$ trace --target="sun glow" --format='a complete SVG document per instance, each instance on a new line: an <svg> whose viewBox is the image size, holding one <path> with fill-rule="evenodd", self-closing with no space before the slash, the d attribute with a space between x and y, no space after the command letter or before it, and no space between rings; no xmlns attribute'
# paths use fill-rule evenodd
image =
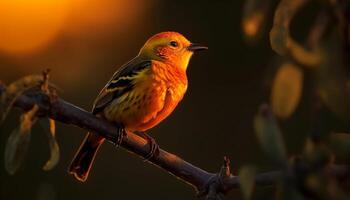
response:
<svg viewBox="0 0 350 200"><path fill-rule="evenodd" d="M62 27L64 23L64 20L69 10L70 0L0 0L0 50L10 53L26 53L40 48L44 46L53 39Z"/></svg>
<svg viewBox="0 0 350 200"><path fill-rule="evenodd" d="M63 32L69 35L75 35L81 37L95 35L117 29L125 29L138 19L142 14L146 6L145 1L133 0L0 0L0 51L9 54L20 55L35 52L52 43L58 34Z"/></svg>

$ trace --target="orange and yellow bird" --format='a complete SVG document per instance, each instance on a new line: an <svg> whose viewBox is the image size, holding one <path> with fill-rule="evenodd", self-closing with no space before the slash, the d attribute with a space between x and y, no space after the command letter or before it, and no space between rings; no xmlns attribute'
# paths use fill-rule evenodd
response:
<svg viewBox="0 0 350 200"><path fill-rule="evenodd" d="M106 85L101 91L95 101L92 113L111 122L122 125L125 131L135 132L151 142L151 147L150 158L158 147L153 139L144 132L155 126L171 114L177 105L182 99L186 91L188 82L186 74L186 70L193 52L207 49L207 47L192 43L179 33L175 32L163 32L155 35L148 40L141 49L138 55L119 69L112 77ZM97 151L104 140L104 138L95 134L88 133L70 165L69 172L74 175L77 180L85 182L87 178Z"/></svg>

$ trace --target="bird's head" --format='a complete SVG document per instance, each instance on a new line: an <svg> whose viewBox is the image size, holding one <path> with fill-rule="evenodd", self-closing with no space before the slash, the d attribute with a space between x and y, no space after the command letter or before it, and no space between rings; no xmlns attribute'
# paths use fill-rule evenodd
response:
<svg viewBox="0 0 350 200"><path fill-rule="evenodd" d="M140 51L140 56L144 57L144 58L156 60L172 64L185 70L186 70L188 64L191 57L195 51L206 50L207 47L192 43L181 34L176 32L163 32L155 35L150 38L143 46Z"/></svg>

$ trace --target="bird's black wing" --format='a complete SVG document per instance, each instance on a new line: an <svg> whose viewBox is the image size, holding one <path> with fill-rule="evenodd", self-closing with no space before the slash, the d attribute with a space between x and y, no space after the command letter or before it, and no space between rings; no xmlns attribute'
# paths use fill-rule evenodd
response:
<svg viewBox="0 0 350 200"><path fill-rule="evenodd" d="M152 64L150 60L142 60L138 58L135 58L129 62L121 67L112 77L106 85L101 91L97 97L94 103L92 113L97 114L104 110L105 107L109 105L111 102L124 94L128 92L133 88L134 84L134 80L137 75L138 74L150 68Z"/></svg>

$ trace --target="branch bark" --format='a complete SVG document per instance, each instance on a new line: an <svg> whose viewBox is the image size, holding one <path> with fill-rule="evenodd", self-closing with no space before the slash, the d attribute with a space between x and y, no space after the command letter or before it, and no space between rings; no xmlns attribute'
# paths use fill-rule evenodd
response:
<svg viewBox="0 0 350 200"><path fill-rule="evenodd" d="M16 101L14 106L24 110L30 110L36 104L40 107L40 117L47 117L66 124L71 124L104 137L113 144L117 140L119 131L117 126L97 117L86 111L59 98L52 98L39 91L35 93L21 95ZM211 173L197 167L177 156L160 148L159 153L148 161L192 186L199 194L207 196L212 195L224 194L231 190L240 186L240 181L238 176L233 176L230 171L229 162L227 158L219 173ZM147 156L150 150L150 145L148 141L133 133L129 133L127 137L123 137L121 147L143 158ZM271 185L279 181L284 172L281 171L270 172L259 174L255 177L255 184L262 186ZM348 166L336 166L331 169L333 175L341 179L349 176L350 172ZM6 88L0 81L0 97Z"/></svg>

